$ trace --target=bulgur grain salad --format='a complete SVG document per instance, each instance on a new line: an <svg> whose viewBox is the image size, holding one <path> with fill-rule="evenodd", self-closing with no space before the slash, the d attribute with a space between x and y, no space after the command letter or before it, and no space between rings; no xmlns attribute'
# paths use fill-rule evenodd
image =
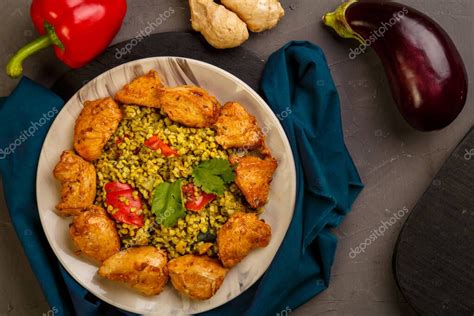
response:
<svg viewBox="0 0 474 316"><path fill-rule="evenodd" d="M173 122L158 109L127 105L122 106L123 117L115 134L108 141L100 158L93 162L97 172L97 196L94 203L105 208L106 193L104 187L106 183L117 181L131 185L147 203L143 203L143 211L145 215L145 224L141 227L124 223L116 223L121 241L125 247L152 244L166 251L170 259L186 254L198 252L204 243L212 241L214 245L207 251L208 255L214 255L218 252L214 240L218 230L234 212L246 210L242 196L235 183L228 187L224 194L211 202L198 212L189 212L184 218L180 218L174 228L157 225L150 208L153 189L162 182L173 181L182 178L191 183L192 168L202 161L217 158L229 159L227 151L220 148L215 139L215 132L209 128L189 128ZM142 144L154 134L180 153L177 157L163 157L160 150L154 150ZM106 210L113 213L113 208L109 205Z"/></svg>
<svg viewBox="0 0 474 316"><path fill-rule="evenodd" d="M267 201L271 181L278 164L266 146L263 134L255 118L246 111L244 106L234 101L222 105L204 89L194 86L165 87L156 72L152 70L123 87L114 97L85 102L74 129L74 149L63 152L53 174L61 183L61 201L56 208L62 216L75 216L69 230L77 251L101 264L98 273L103 277L124 282L146 295L157 295L162 291L169 279L176 290L186 296L201 300L211 298L220 287L229 269L236 265L253 249L267 246L271 237L271 227L258 217Z"/></svg>

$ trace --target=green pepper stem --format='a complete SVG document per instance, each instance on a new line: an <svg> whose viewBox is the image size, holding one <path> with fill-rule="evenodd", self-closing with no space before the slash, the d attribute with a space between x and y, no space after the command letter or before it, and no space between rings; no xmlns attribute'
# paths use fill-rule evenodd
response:
<svg viewBox="0 0 474 316"><path fill-rule="evenodd" d="M349 0L338 7L334 12L330 12L324 15L322 19L324 24L328 26L333 28L341 37L346 38L353 38L357 40L362 43L365 42L364 38L360 35L353 31L351 27L347 21L345 15L347 9L354 3L359 0Z"/></svg>
<svg viewBox="0 0 474 316"><path fill-rule="evenodd" d="M23 67L22 65L24 60L33 54L53 44L53 40L49 34L44 34L46 35L40 37L26 45L16 52L14 56L10 59L6 67L6 74L12 78L17 78L21 76L23 71Z"/></svg>

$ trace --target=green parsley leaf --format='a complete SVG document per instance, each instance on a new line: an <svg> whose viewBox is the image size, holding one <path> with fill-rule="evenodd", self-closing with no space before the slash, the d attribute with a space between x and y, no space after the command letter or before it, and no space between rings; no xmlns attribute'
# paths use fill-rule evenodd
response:
<svg viewBox="0 0 474 316"><path fill-rule="evenodd" d="M206 170L202 169L196 169L193 173L194 183L201 188L204 192L218 195L222 195L225 190L225 184L223 180L218 176L210 174Z"/></svg>
<svg viewBox="0 0 474 316"><path fill-rule="evenodd" d="M226 185L234 181L235 175L230 164L227 160L223 159L211 159L201 163L193 169L192 176L196 185L201 187L204 192L218 195L222 195L226 189Z"/></svg>
<svg viewBox="0 0 474 316"><path fill-rule="evenodd" d="M152 201L152 212L155 214L157 223L166 227L171 227L175 225L178 220L186 215L186 211L183 200L181 186L181 179L172 183L164 182L158 185L155 189Z"/></svg>

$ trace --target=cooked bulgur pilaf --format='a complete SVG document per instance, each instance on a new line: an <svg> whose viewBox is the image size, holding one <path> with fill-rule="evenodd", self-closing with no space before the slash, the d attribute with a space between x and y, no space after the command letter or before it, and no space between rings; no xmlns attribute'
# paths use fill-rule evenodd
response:
<svg viewBox="0 0 474 316"><path fill-rule="evenodd" d="M187 128L172 121L158 109L124 104L121 108L123 117L117 130L107 143L100 158L94 162L97 173L97 191L96 204L105 207L106 193L104 187L106 183L116 181L129 184L135 189L134 194L142 196L145 224L139 228L133 225L116 223L121 241L125 247L151 244L166 251L171 258L190 253L205 253L211 256L215 255L217 251L215 240L218 230L234 212L246 210L240 191L235 184L230 185L223 195L219 196L199 212L188 212L184 218L179 219L174 227L167 228L156 223L155 215L151 213L151 204L154 188L162 182L184 179L189 181L193 168L201 162L213 158L228 158L228 153L220 148L215 140L215 132L209 128ZM154 134L180 153L178 157L164 157L159 150L152 150L142 144ZM115 212L109 207L108 212Z"/></svg>

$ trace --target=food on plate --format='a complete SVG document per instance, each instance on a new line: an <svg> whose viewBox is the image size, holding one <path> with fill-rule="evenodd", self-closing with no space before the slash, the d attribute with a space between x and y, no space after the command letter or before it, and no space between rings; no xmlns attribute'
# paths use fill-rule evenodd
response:
<svg viewBox="0 0 474 316"><path fill-rule="evenodd" d="M77 215L70 227L70 235L77 249L102 264L98 274L107 279L126 282L145 295L158 295L168 282L168 266L174 288L192 298L202 300L211 298L222 284L229 268L241 261L252 249L267 246L271 236L271 227L258 219L268 198L270 182L277 165L264 141L264 136L256 120L239 103L229 102L222 109L217 99L204 89L193 86L166 87L161 85L156 72L152 71L136 79L115 95L118 104L110 98L88 101L76 122L74 147L88 162L72 151L64 152L54 174L63 182L62 200L58 207L60 213ZM261 156L239 156L241 148L250 149Z"/></svg>
<svg viewBox="0 0 474 316"><path fill-rule="evenodd" d="M134 225L141 228L144 224L144 215L142 211L142 202L139 193L128 184L117 182L110 182L104 185L104 189L106 193L105 203L112 217L119 223Z"/></svg>
<svg viewBox="0 0 474 316"><path fill-rule="evenodd" d="M163 182L171 184L181 179L182 188L194 182L193 171L196 167L200 170L198 176L205 173L199 166L202 162L218 159L228 160L228 153L215 142L215 132L209 128L189 128L172 121L158 109L128 105L122 105L123 117L116 132L106 145L101 157L94 162L98 175L96 204L101 205L111 211L107 204L106 184L114 182L130 185L141 199L143 218L143 226L116 222L123 246L127 247L152 244L166 251L170 259L185 254L195 253L200 244L211 241L213 245L208 254L216 254L215 237L219 228L232 213L245 210L245 200L235 183L220 185L217 190L224 188L224 192L208 203L199 211L184 210L185 217L180 217L183 209L177 208L176 197L187 205L188 197L177 197L175 184L171 190L158 189ZM167 156L159 149L151 148L144 143L154 135L180 154L176 156ZM159 199L165 206L156 205L152 211L156 190L169 192L174 194L165 194L163 199ZM195 196L198 200L203 191L200 186L195 186ZM171 227L164 225L170 223Z"/></svg>
<svg viewBox="0 0 474 316"><path fill-rule="evenodd" d="M134 79L131 83L127 84L120 90L115 94L115 100L122 103L129 104L134 104L143 106L154 107L160 107L160 99L161 89L163 85L156 71L152 70L146 74L138 77Z"/></svg>
<svg viewBox="0 0 474 316"><path fill-rule="evenodd" d="M57 57L71 68L78 68L87 64L106 49L121 27L127 8L126 0L105 1L101 0L50 1L46 0L32 0L30 12L34 26L41 36L20 49L10 60L6 69L8 75L15 78L22 76L22 62L31 55L46 47L53 46Z"/></svg>
<svg viewBox="0 0 474 316"><path fill-rule="evenodd" d="M64 151L61 155L60 160L53 170L54 177L61 182L61 200L56 206L57 211L64 216L77 215L88 207L93 204L96 196L96 171L92 163L86 161L72 151Z"/></svg>
<svg viewBox="0 0 474 316"><path fill-rule="evenodd" d="M111 136L115 131L122 117L122 114L118 105L111 97L110 97L92 101L86 101L82 110L76 122L74 133L74 148L78 154L88 161L92 161L100 157L103 147Z"/></svg>
<svg viewBox="0 0 474 316"><path fill-rule="evenodd" d="M168 280L167 256L164 252L152 246L145 246L143 247L134 247L123 250L113 255L103 262L98 271L99 275L110 280L125 282L140 292L146 295L156 295L162 292Z"/></svg>
<svg viewBox="0 0 474 316"><path fill-rule="evenodd" d="M222 0L221 2L225 7L234 12L246 23L249 30L253 32L261 32L275 27L285 14L285 12L278 0Z"/></svg>
<svg viewBox="0 0 474 316"><path fill-rule="evenodd" d="M144 143L144 145L153 150L160 150L161 154L162 154L167 157L175 157L179 156L179 152L160 139L157 135L152 135L151 137L147 139Z"/></svg>
<svg viewBox="0 0 474 316"><path fill-rule="evenodd" d="M217 238L218 248L219 250L218 255L225 268L230 268L234 266L247 256L250 251L256 248L266 247L269 243L271 236L271 227L263 221L259 219L255 213L248 213L240 212L234 214L221 228L218 233Z"/></svg>
<svg viewBox="0 0 474 316"><path fill-rule="evenodd" d="M97 206L91 205L83 212L74 218L69 230L70 235L78 251L95 260L101 262L112 256L120 250L120 241L115 224L108 216L104 209Z"/></svg>
<svg viewBox="0 0 474 316"><path fill-rule="evenodd" d="M194 299L203 300L209 299L215 294L222 284L229 269L224 268L218 260L206 256L186 255L171 260L168 264L168 268L171 281L175 289L179 292L188 296Z"/></svg>
<svg viewBox="0 0 474 316"><path fill-rule="evenodd" d="M222 108L219 116L215 124L216 132L216 140L224 149L235 148L244 148L249 150L261 147L264 141L264 136L259 126L258 126L256 118L248 113L243 106L236 102L227 102Z"/></svg>
<svg viewBox="0 0 474 316"><path fill-rule="evenodd" d="M215 123L219 114L220 105L216 98L203 89L195 86L179 86L181 87L164 88L160 99L163 112L166 113L171 120L179 123L188 127L193 127L197 128L210 127Z"/></svg>
<svg viewBox="0 0 474 316"><path fill-rule="evenodd" d="M185 199L185 208L189 211L198 212L202 210L205 206L217 198L216 194L208 193L202 191L196 194L196 187L191 183L182 187L182 191Z"/></svg>
<svg viewBox="0 0 474 316"><path fill-rule="evenodd" d="M220 195L224 194L226 189L226 185L230 184L234 181L235 177L234 172L228 160L224 159L213 159L202 162L193 169L192 175L194 183L198 186L205 192L209 194L213 194Z"/></svg>
<svg viewBox="0 0 474 316"><path fill-rule="evenodd" d="M207 254L212 247L213 247L213 243L209 242L204 242L206 243L200 243L198 247L195 249L197 250L197 254L202 255L203 255Z"/></svg>
<svg viewBox="0 0 474 316"><path fill-rule="evenodd" d="M403 4L381 1L358 1L352 0L342 4L336 11L326 14L323 18L324 23L333 28L343 37L356 39L360 42L360 46L351 52L349 56L352 60L366 50L369 43L381 60L389 80L393 97L402 115L411 126L421 131L430 131L444 128L454 121L464 107L467 98L468 82L466 68L461 56L452 40L439 24L426 15Z"/></svg>
<svg viewBox="0 0 474 316"><path fill-rule="evenodd" d="M277 162L274 158L270 157L261 158L256 156L247 155L247 156L242 157L231 160L237 164L235 171L236 175L235 182L245 197L250 206L254 208L262 207L268 200L270 185L274 172L278 166Z"/></svg>
<svg viewBox="0 0 474 316"><path fill-rule="evenodd" d="M163 227L170 228L176 225L178 220L186 216L186 211L183 200L182 187L182 180L178 180L173 182L164 182L158 185L154 191L152 203L152 212L156 217L156 222Z"/></svg>
<svg viewBox="0 0 474 316"><path fill-rule="evenodd" d="M192 28L196 31L201 33L209 44L216 48L220 49L231 48L239 46L249 38L249 35L246 24L234 13L223 6L215 3L213 0L189 0L191 15Z"/></svg>

